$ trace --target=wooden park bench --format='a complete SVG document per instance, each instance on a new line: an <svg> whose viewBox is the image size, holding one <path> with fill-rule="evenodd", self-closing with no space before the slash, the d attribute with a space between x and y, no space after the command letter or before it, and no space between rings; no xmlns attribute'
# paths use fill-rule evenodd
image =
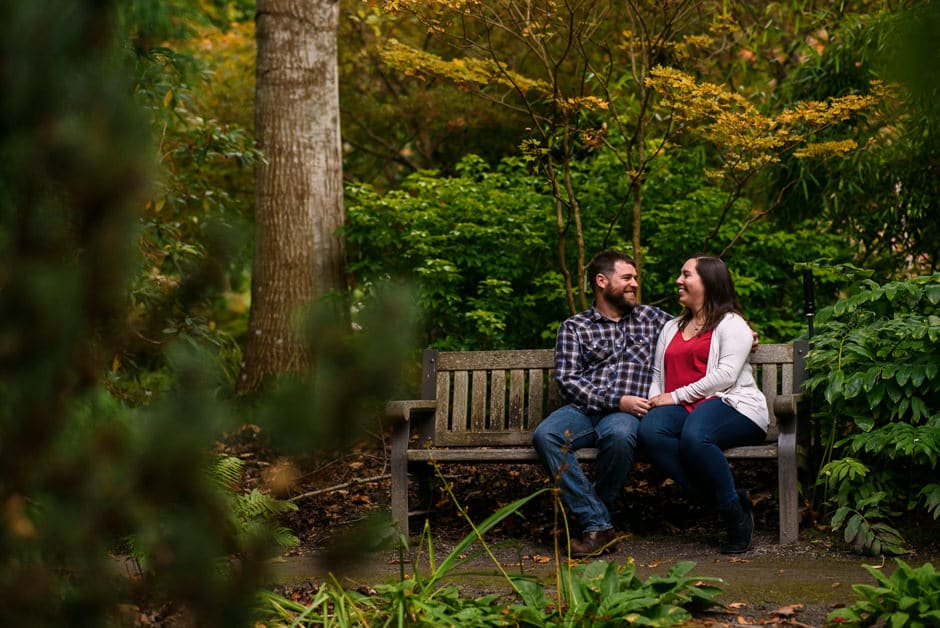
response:
<svg viewBox="0 0 940 628"><path fill-rule="evenodd" d="M520 350L445 352L427 349L423 358L422 400L388 401L385 414L393 421L391 449L391 506L393 517L402 534L409 535L409 472L416 465L425 465L419 475L425 483L428 479L427 465L455 463L541 463L531 444L531 434L538 423L562 403L554 376L554 352L550 350ZM733 448L725 451L727 458L734 460L764 459L776 462L778 472L779 538L781 545L797 541L799 530L797 471L797 406L804 377L804 362L808 344L798 342L793 344L762 344L752 353L750 361L768 403L771 420L766 443L759 445ZM578 452L581 460L590 461L596 458L596 449L583 449Z"/></svg>

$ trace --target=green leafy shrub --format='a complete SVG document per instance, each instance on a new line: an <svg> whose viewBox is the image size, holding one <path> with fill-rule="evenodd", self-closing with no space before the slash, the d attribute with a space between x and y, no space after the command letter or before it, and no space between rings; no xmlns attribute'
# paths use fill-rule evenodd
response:
<svg viewBox="0 0 940 628"><path fill-rule="evenodd" d="M819 312L818 331L807 364L810 375L805 386L826 401L816 416L822 426L824 449L819 479L835 509L833 528L844 529L845 540L861 551L874 554L903 552L903 536L890 524L900 516L921 506L936 518L940 513L940 485L928 480L935 478L940 454L940 314L940 274L880 285L867 280L862 290Z"/></svg>
<svg viewBox="0 0 940 628"><path fill-rule="evenodd" d="M517 161L508 161L501 169L491 170L477 157L466 157L460 164L458 177L442 178L426 171L410 176L400 189L381 196L365 186L348 186L346 205L347 217L346 236L349 249L349 269L363 290L389 277L411 281L417 286L418 300L425 317L422 326L424 344L444 349L473 348L540 347L552 344L556 322L566 314L563 287L554 262L550 202L537 178L529 175Z"/></svg>
<svg viewBox="0 0 940 628"><path fill-rule="evenodd" d="M850 606L833 611L827 618L827 625L868 626L877 624L894 627L923 628L940 624L940 575L931 563L926 563L919 568L912 568L900 559L896 559L896 570L888 577L883 572L868 565L862 565L875 579L878 585L856 584L852 588L863 598Z"/></svg>
<svg viewBox="0 0 940 628"><path fill-rule="evenodd" d="M473 155L460 162L457 176L445 177L427 171L410 176L400 189L381 194L364 185L346 186L348 265L362 295L388 276L414 282L423 316L422 329L423 345L446 349L535 348L552 347L558 323L570 314L558 261L557 226L551 193L523 160L511 158L492 168ZM744 306L765 342L788 341L804 330L800 277L794 265L823 257L843 262L847 250L842 241L821 233L810 224L788 225L786 231L775 231L767 221L757 221L739 238L738 232L751 213L751 206L743 200L735 204L712 241L714 247L738 240L728 257ZM678 312L674 280L684 259L703 250L705 238L723 212L724 194L706 181L695 153L675 152L654 161L648 176L650 193L642 216L646 262L642 271L643 301ZM589 256L603 248L620 248L628 252L631 221L624 211L624 178L621 164L605 153L575 162L571 183L578 188L584 213L585 252ZM834 278L821 275L822 287L831 288Z"/></svg>

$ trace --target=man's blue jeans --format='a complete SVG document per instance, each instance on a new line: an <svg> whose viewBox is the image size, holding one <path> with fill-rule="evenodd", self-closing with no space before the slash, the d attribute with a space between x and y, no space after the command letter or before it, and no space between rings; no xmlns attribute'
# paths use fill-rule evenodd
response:
<svg viewBox="0 0 940 628"><path fill-rule="evenodd" d="M701 403L691 413L682 405L662 406L651 409L641 422L639 430L640 443L654 464L664 470L687 491L701 491L702 497L722 510L732 507L738 499L731 470L723 451L731 447L763 443L766 434L752 421L719 399L710 399Z"/></svg>
<svg viewBox="0 0 940 628"><path fill-rule="evenodd" d="M639 420L631 414L619 412L603 415L587 415L571 404L557 409L538 425L533 435L533 445L550 474L560 488L564 504L580 525L582 533L607 530L613 527L612 516L615 504L633 466ZM591 484L577 459L576 450L593 447L599 449L595 470L595 485Z"/></svg>

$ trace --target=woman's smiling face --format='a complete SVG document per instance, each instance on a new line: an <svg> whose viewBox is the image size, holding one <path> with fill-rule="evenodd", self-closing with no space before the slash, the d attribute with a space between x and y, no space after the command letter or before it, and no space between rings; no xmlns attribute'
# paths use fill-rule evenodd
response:
<svg viewBox="0 0 940 628"><path fill-rule="evenodd" d="M689 258L684 264L676 281L678 286L679 302L691 312L696 313L703 308L705 300L705 289L701 278L697 270L697 260L694 258Z"/></svg>

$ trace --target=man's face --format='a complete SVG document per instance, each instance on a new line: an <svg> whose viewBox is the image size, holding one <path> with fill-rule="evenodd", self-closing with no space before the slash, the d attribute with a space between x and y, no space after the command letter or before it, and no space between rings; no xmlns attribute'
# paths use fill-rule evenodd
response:
<svg viewBox="0 0 940 628"><path fill-rule="evenodd" d="M605 301L620 311L624 313L637 304L638 275L636 269L633 265L622 261L615 262L614 272L608 277L603 275L598 280L600 286L602 281L602 295Z"/></svg>

